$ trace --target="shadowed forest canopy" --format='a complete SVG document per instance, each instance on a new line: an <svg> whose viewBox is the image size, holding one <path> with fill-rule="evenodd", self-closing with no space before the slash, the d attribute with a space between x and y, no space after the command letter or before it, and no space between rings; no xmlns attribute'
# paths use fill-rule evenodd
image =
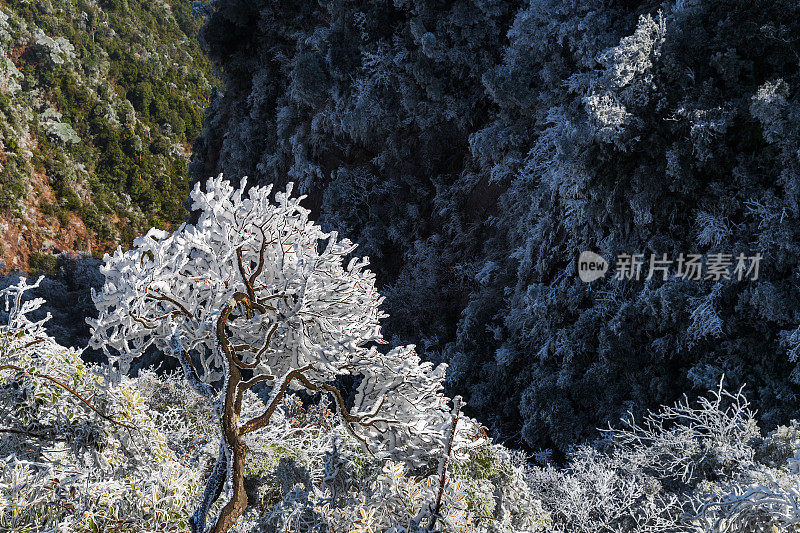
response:
<svg viewBox="0 0 800 533"><path fill-rule="evenodd" d="M793 360L800 350L799 238L800 196L800 4L787 0L640 2L596 0L315 1L311 2L218 0L211 5L201 37L227 88L215 97L189 172L195 177L248 175L259 184L297 182L326 230L335 229L359 244L358 254L370 256L390 316L384 329L393 346L413 341L425 359L447 363L450 392L464 395L472 414L489 426L494 436L519 447L564 449L631 408L636 412L714 387L723 373L733 388L745 383L767 429L785 422L797 408L800 377ZM575 274L577 254L590 248L611 260L621 253L763 255L758 280L604 279L585 285Z"/></svg>

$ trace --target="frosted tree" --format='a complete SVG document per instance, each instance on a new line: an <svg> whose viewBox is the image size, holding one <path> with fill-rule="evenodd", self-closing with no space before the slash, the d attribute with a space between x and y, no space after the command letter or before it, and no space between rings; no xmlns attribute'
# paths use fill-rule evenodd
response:
<svg viewBox="0 0 800 533"><path fill-rule="evenodd" d="M325 232L308 218L309 212L299 204L303 197L291 197L291 185L270 201L271 186L253 187L245 194L246 179L235 189L221 177L208 179L204 193L198 184L191 193L192 208L200 212L197 224L184 224L171 234L154 229L134 241L134 249L105 257L103 290L92 294L100 316L92 321L92 347L103 349L109 360L110 378L128 372L131 361L153 345L180 360L186 377L196 391L212 400L220 424L221 440L219 456L191 521L193 531L227 532L245 511L247 500L244 485L245 461L249 451L243 437L266 426L289 388L330 394L344 425L368 453L402 459L420 466L444 446L450 419L446 399L440 392L446 366L421 363L412 346L398 347L382 355L374 345L383 342L379 321L385 316L379 309L382 298L375 289L375 275L367 269L368 259L353 258L344 266L344 258L356 248L350 241ZM259 384L271 387L264 412L248 420L240 420L244 392ZM341 392L331 383L341 375L361 376L353 407L349 409ZM228 483L230 497L206 530L207 514Z"/></svg>

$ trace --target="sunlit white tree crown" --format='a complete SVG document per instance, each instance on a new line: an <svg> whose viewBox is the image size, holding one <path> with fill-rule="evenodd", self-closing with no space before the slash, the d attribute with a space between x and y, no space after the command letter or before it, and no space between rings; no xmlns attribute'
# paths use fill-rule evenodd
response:
<svg viewBox="0 0 800 533"><path fill-rule="evenodd" d="M213 326L225 304L236 292L248 294L245 277L240 275L238 257L255 294L268 308L256 317L232 316L229 325L238 344L260 347L271 330L276 329L256 371L276 375L310 364L326 378L342 372L363 343L381 340L379 321L383 316L378 309L381 300L374 286L374 274L365 268L369 260L353 258L345 268L342 258L356 248L348 239L337 239L336 232L326 233L308 218L309 211L299 205L304 196L291 198L291 184L286 192L275 193L276 204L270 201L271 186L250 188L245 197L246 177L237 190L221 177L207 181L205 193L198 183L191 193L192 209L201 210L197 224L183 224L172 234L154 229L134 241L134 248L124 253L119 247L101 269L107 280L101 292L92 294L101 316L89 322L93 327L92 347L101 348L122 373L127 371L130 361L153 343L166 352L173 331L178 330L184 348L201 352L202 380L209 383L221 378L222 356L214 347ZM251 353L244 363L255 363L255 353Z"/></svg>
<svg viewBox="0 0 800 533"><path fill-rule="evenodd" d="M346 373L361 376L354 408L346 416L358 426L365 445L369 441L373 450L396 450L409 459L420 449L434 450L440 447L449 424L447 400L441 393L446 366L421 363L412 346L398 347L383 355L371 343L385 343L380 332L381 302L367 258L344 260L356 245L332 232L327 233L309 219L309 211L299 204L304 197L291 197L291 183L285 192L277 192L270 201L271 186L246 188L246 177L236 189L220 177L208 179L204 192L198 183L191 193L192 209L200 211L197 224L184 223L172 234L154 229L134 241L134 249L124 252L118 248L113 256L106 255L102 271L107 279L101 291L91 293L100 313L96 320L88 320L92 328L91 346L104 350L114 371L128 372L131 361L154 343L157 348L181 359L183 364L200 361L196 373L198 387L213 392L209 385L227 377L229 350L238 369L246 371L250 383L256 380L272 383L276 395L283 380L293 387L316 387ZM227 348L219 343L218 320L225 312L231 313L223 325ZM293 371L301 371L306 382L285 379ZM247 305L232 304L247 300Z"/></svg>

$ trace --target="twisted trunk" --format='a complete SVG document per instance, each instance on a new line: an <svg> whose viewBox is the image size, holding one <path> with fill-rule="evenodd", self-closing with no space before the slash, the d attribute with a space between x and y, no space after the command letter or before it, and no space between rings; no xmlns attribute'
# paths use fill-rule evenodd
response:
<svg viewBox="0 0 800 533"><path fill-rule="evenodd" d="M243 294L237 293L226 305L217 321L216 328L217 340L227 362L227 378L225 387L221 425L222 440L220 454L211 476L208 481L202 500L190 521L193 533L205 533L205 524L208 511L221 494L226 478L230 477L232 494L230 499L221 510L214 525L207 531L211 533L225 533L231 529L245 511L247 503L247 497L244 484L245 459L249 451L240 434L239 425L241 402L238 390L243 376L231 349L225 329L230 313L238 302L248 303Z"/></svg>
<svg viewBox="0 0 800 533"><path fill-rule="evenodd" d="M232 493L230 499L220 512L215 525L211 528L210 533L225 533L231 529L245 511L247 504L247 498L244 481L245 462L248 450L239 433L239 411L237 403L237 392L238 386L241 381L241 372L235 365L231 364L225 394L223 409L222 426L223 440L229 454L229 464Z"/></svg>

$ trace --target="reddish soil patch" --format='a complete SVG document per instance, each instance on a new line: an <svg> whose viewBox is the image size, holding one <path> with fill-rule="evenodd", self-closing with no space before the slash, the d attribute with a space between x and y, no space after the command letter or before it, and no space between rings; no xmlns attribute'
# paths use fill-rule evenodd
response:
<svg viewBox="0 0 800 533"><path fill-rule="evenodd" d="M0 273L11 271L27 271L29 258L33 253L40 252L52 253L54 249L64 252L73 252L81 250L92 251L93 242L91 236L82 220L75 213L69 213L63 224L56 216L45 215L42 211L42 205L56 201L55 194L43 174L36 172L31 176L32 193L20 200L20 209L24 214L23 220L6 213L0 214L0 260L3 264L0 268Z"/></svg>
<svg viewBox="0 0 800 533"><path fill-rule="evenodd" d="M10 47L9 52L9 56L12 61L16 66L17 60L27 51L28 45L26 44L21 44Z"/></svg>

